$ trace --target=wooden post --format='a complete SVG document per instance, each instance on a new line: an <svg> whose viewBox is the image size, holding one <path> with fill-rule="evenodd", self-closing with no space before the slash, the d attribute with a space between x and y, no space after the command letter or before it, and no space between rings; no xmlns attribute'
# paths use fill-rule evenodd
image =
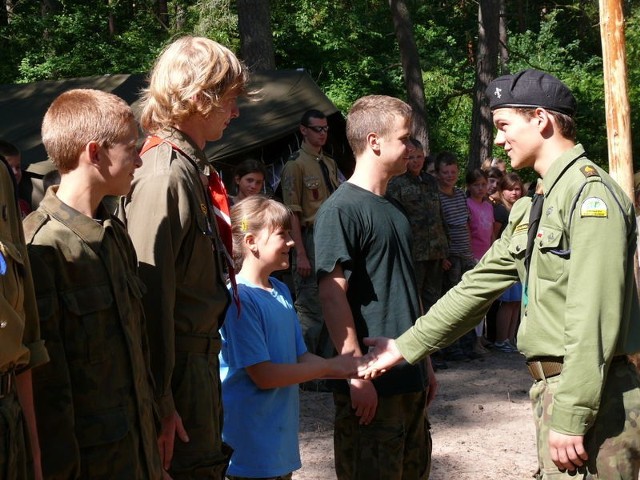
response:
<svg viewBox="0 0 640 480"><path fill-rule="evenodd" d="M635 197L634 192L631 132L630 121L630 108L628 99L624 19L621 0L599 0L600 12L600 23L604 77L606 119L608 144L609 167L611 176L618 182L634 203ZM634 261L636 285L640 284L637 252ZM640 372L640 354L630 356L636 367Z"/></svg>
<svg viewBox="0 0 640 480"><path fill-rule="evenodd" d="M604 77L606 119L608 138L608 150L610 174L622 187L633 201L633 170L631 142L630 110L627 91L627 79L624 22L621 0L600 0L600 21Z"/></svg>

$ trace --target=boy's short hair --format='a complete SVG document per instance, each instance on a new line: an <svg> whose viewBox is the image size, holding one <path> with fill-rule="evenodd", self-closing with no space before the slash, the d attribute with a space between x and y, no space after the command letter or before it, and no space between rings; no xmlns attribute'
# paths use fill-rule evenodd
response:
<svg viewBox="0 0 640 480"><path fill-rule="evenodd" d="M369 95L361 98L354 103L348 114L346 124L346 133L347 139L356 157L364 152L366 148L366 138L369 133L375 133L382 137L386 137L390 132L393 127L395 117L400 117L410 121L412 113L411 107L406 103L396 98L382 95Z"/></svg>
<svg viewBox="0 0 640 480"><path fill-rule="evenodd" d="M246 68L229 49L212 40L202 37L185 36L168 45L156 61L151 75L149 87L143 91L141 124L144 129L153 133L181 122L197 113L206 116L220 106L226 94L240 95L246 93L248 73Z"/></svg>
<svg viewBox="0 0 640 480"><path fill-rule="evenodd" d="M443 151L438 153L435 160L435 170L438 172L442 166L453 165L458 165L457 157L452 153L447 151Z"/></svg>
<svg viewBox="0 0 640 480"><path fill-rule="evenodd" d="M302 117L301 120L300 124L306 127L308 127L311 119L313 118L320 119L326 119L326 115L322 112L320 110L314 109L310 109L305 112Z"/></svg>
<svg viewBox="0 0 640 480"><path fill-rule="evenodd" d="M574 118L566 114L551 110L547 110L547 113L554 118L559 131L564 138L575 142L577 137L577 127ZM516 112L528 119L534 118L536 109L534 108L515 108Z"/></svg>
<svg viewBox="0 0 640 480"><path fill-rule="evenodd" d="M77 167L80 154L88 143L94 141L105 147L111 146L126 136L135 120L132 110L125 101L115 95L98 90L86 89L74 89L63 93L54 100L48 109L43 120L41 133L43 143L49 157L61 174L67 173Z"/></svg>

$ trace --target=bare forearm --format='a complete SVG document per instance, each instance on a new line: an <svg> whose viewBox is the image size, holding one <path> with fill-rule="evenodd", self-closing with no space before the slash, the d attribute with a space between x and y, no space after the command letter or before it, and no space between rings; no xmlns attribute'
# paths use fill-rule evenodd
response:
<svg viewBox="0 0 640 480"><path fill-rule="evenodd" d="M329 366L326 360L311 354L307 353L300 357L299 363L293 364L280 364L267 361L246 368L247 372L254 383L261 389L270 389L283 387L293 385L325 376L329 371Z"/></svg>
<svg viewBox="0 0 640 480"><path fill-rule="evenodd" d="M302 230L301 226L300 217L298 213L293 213L291 216L291 230L290 234L295 243L295 247L297 255L302 255L306 257L306 252L302 238Z"/></svg>
<svg viewBox="0 0 640 480"><path fill-rule="evenodd" d="M323 314L327 328L333 343L340 354L353 352L357 357L362 354L358 341L354 322L350 307L346 295L346 282L344 279L324 278L319 282L319 294L321 302Z"/></svg>

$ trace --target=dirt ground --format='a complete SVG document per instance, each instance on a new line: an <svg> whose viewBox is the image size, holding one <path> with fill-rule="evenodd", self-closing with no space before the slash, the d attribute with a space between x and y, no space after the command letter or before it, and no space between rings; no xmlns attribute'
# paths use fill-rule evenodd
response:
<svg viewBox="0 0 640 480"><path fill-rule="evenodd" d="M429 410L433 442L431 480L530 479L536 469L535 434L528 395L531 382L521 354L493 352L482 359L469 362L449 362L449 368L436 373L439 385L438 394ZM333 409L331 393L301 392L301 418L300 441L303 467L293 475L295 480L334 480L332 431Z"/></svg>

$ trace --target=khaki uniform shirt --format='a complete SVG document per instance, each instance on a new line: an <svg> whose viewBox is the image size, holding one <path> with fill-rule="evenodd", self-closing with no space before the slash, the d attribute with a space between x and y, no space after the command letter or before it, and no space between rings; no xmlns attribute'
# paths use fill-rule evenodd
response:
<svg viewBox="0 0 640 480"><path fill-rule="evenodd" d="M50 478L75 478L81 467L80 449L100 445L108 446L129 435L140 442L141 450L121 452L118 458L126 465L139 465L142 472L150 478L161 478L161 467L157 448L153 409L153 399L141 300L143 287L136 273L137 264L134 251L123 224L109 214L103 204L99 207L96 220L89 218L60 201L56 195L57 187L51 187L38 208L24 220L24 225L29 254L33 269L42 332L52 361L33 372L35 406L42 454L43 473ZM98 462L95 468L111 468ZM140 477L132 472L132 478Z"/></svg>
<svg viewBox="0 0 640 480"><path fill-rule="evenodd" d="M407 171L405 174L392 178L387 189L387 195L399 202L404 209L410 222L412 231L412 253L415 261L427 261L447 258L448 240L443 217L437 180L429 174L423 173L417 176Z"/></svg>
<svg viewBox="0 0 640 480"><path fill-rule="evenodd" d="M214 214L208 206L207 192L200 172L208 172L209 166L204 153L179 131L171 130L158 135L177 146L181 152L175 150L168 143L163 143L143 154L143 166L136 170L131 192L125 201L127 227L138 256L140 276L148 289L144 299L144 307L148 325L152 369L156 385L160 416L164 418L175 410L172 386L176 354L176 337L192 336L201 339L211 339L214 348L220 349L219 328L222 324L230 298L223 276L221 250L214 248L212 240L218 240Z"/></svg>
<svg viewBox="0 0 640 480"><path fill-rule="evenodd" d="M0 298L0 374L12 368L28 366L32 367L48 362L48 355L40 336L36 302L29 259L26 250L20 214L17 207L12 178L4 163L0 161L0 290L2 294Z"/></svg>
<svg viewBox="0 0 640 480"><path fill-rule="evenodd" d="M283 202L295 213L300 213L301 227L308 227L313 226L317 211L331 193L326 184L319 161L323 161L327 168L334 191L339 185L337 165L333 159L323 153L319 155L313 152L307 143L303 142L301 149L292 156L285 166L282 172L282 188Z"/></svg>
<svg viewBox="0 0 640 480"><path fill-rule="evenodd" d="M598 412L605 377L613 357L640 351L640 315L633 268L636 243L636 226L633 204L610 176L586 158L581 145L577 145L555 160L543 179L545 200L532 255L528 288L528 303L522 307L522 320L518 335L518 347L528 360L546 357L563 357L564 362L558 385L550 428L561 433L582 435L591 427ZM500 293L516 280L526 282L524 263L531 198L518 200L512 209L507 228L475 268L464 276L461 283L446 294L417 324L398 339L398 347L406 359L413 362L447 344L477 324Z"/></svg>

